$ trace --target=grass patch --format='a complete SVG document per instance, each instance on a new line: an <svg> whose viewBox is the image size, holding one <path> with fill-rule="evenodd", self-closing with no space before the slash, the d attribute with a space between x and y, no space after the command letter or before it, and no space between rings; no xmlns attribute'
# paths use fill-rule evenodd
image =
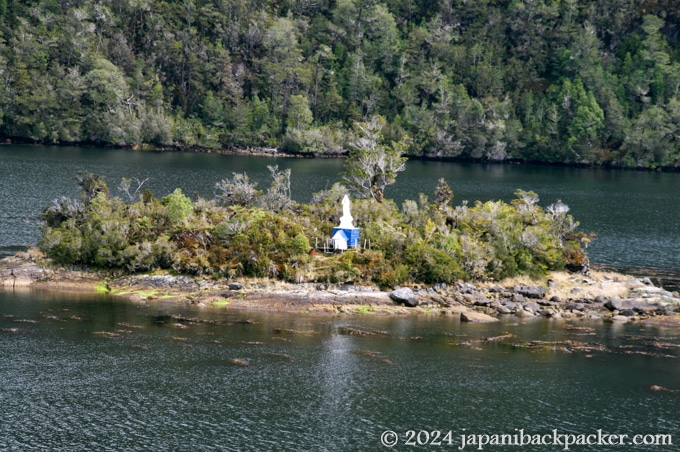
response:
<svg viewBox="0 0 680 452"><path fill-rule="evenodd" d="M226 306L230 304L230 302L226 300L221 300L213 303L213 306L221 307Z"/></svg>
<svg viewBox="0 0 680 452"><path fill-rule="evenodd" d="M104 281L100 281L95 287L95 292L98 293L105 294L111 292L111 290L107 283Z"/></svg>
<svg viewBox="0 0 680 452"><path fill-rule="evenodd" d="M361 305L356 308L355 313L360 314L368 314L373 312L373 307L371 306Z"/></svg>

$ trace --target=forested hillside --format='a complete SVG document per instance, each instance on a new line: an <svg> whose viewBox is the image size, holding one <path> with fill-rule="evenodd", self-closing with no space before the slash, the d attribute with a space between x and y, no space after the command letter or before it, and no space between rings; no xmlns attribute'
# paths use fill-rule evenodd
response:
<svg viewBox="0 0 680 452"><path fill-rule="evenodd" d="M0 135L8 139L55 143L92 142L108 144L220 148L271 147L302 153L341 153L346 149L353 123L378 114L388 122L383 132L388 140L406 139L409 155L440 157L580 163L601 163L635 167L680 167L680 3L676 0L183 0L0 0L1 35L0 52Z"/></svg>

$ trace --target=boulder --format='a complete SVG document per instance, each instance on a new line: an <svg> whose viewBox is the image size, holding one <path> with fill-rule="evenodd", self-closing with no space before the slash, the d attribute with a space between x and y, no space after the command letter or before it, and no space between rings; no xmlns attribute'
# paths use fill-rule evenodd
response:
<svg viewBox="0 0 680 452"><path fill-rule="evenodd" d="M465 322L478 323L484 323L496 322L500 321L496 318L486 314L474 311L461 312L461 321Z"/></svg>
<svg viewBox="0 0 680 452"><path fill-rule="evenodd" d="M460 283L455 285L455 288L458 292L466 294L470 294L478 292L477 288L473 284L467 283Z"/></svg>
<svg viewBox="0 0 680 452"><path fill-rule="evenodd" d="M238 282L230 282L228 285L229 289L232 290L239 290L243 288L244 286L242 283Z"/></svg>
<svg viewBox="0 0 680 452"><path fill-rule="evenodd" d="M617 311L621 311L623 307L623 304L620 298L616 297L613 297L606 302L604 306L608 309L612 311L617 310Z"/></svg>
<svg viewBox="0 0 680 452"><path fill-rule="evenodd" d="M543 314L548 317L554 317L557 313L557 311L555 309L551 308L547 308L543 310Z"/></svg>
<svg viewBox="0 0 680 452"><path fill-rule="evenodd" d="M527 298L538 299L545 298L546 294L546 290L542 287L534 286L514 286L514 293L521 295Z"/></svg>
<svg viewBox="0 0 680 452"><path fill-rule="evenodd" d="M510 314L513 312L508 307L501 305L502 306L498 306L497 309L498 314Z"/></svg>
<svg viewBox="0 0 680 452"><path fill-rule="evenodd" d="M488 306L490 303L491 305L491 300L488 299L480 294L474 302L474 305L479 306Z"/></svg>
<svg viewBox="0 0 680 452"><path fill-rule="evenodd" d="M533 302L529 302L524 305L525 310L526 309L528 308L530 309L534 312L539 312L541 309L541 307L537 304Z"/></svg>
<svg viewBox="0 0 680 452"><path fill-rule="evenodd" d="M517 293L513 293L512 296L512 301L519 304L524 303L526 302L526 298L522 295Z"/></svg>
<svg viewBox="0 0 680 452"><path fill-rule="evenodd" d="M515 313L516 316L521 317L535 317L534 311L526 310L523 308L521 309L517 309Z"/></svg>
<svg viewBox="0 0 680 452"><path fill-rule="evenodd" d="M628 317L621 315L616 315L611 318L611 321L617 323L625 323L629 321L629 317Z"/></svg>
<svg viewBox="0 0 680 452"><path fill-rule="evenodd" d="M401 288L393 291L389 294L390 298L397 303L403 304L408 307L414 307L418 306L418 298L412 290L408 288Z"/></svg>

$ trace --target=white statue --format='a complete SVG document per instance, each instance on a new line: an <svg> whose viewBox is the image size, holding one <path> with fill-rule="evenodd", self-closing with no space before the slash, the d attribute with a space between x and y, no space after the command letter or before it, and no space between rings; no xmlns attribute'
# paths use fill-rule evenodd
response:
<svg viewBox="0 0 680 452"><path fill-rule="evenodd" d="M347 195L345 195L342 200L343 211L343 215L340 219L340 224L338 227L342 229L354 229L353 218L350 212L350 201Z"/></svg>

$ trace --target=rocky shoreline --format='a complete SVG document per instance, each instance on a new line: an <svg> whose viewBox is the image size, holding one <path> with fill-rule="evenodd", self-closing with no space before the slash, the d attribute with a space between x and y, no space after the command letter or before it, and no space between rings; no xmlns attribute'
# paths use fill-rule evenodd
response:
<svg viewBox="0 0 680 452"><path fill-rule="evenodd" d="M639 278L614 272L591 271L588 275L555 272L542 279L518 278L497 283L461 283L453 285L439 284L432 287L405 287L386 292L372 286L311 284L292 284L271 280L220 281L167 274L146 274L116 277L106 273L53 267L35 250L0 259L0 289L17 290L24 288L102 292L143 303L159 300L204 306L213 305L239 309L264 310L339 315L353 314L404 315L422 314L456 316L466 322L497 322L501 317L567 319L588 319L622 323L639 321L680 327L680 294L655 286L649 278Z"/></svg>

